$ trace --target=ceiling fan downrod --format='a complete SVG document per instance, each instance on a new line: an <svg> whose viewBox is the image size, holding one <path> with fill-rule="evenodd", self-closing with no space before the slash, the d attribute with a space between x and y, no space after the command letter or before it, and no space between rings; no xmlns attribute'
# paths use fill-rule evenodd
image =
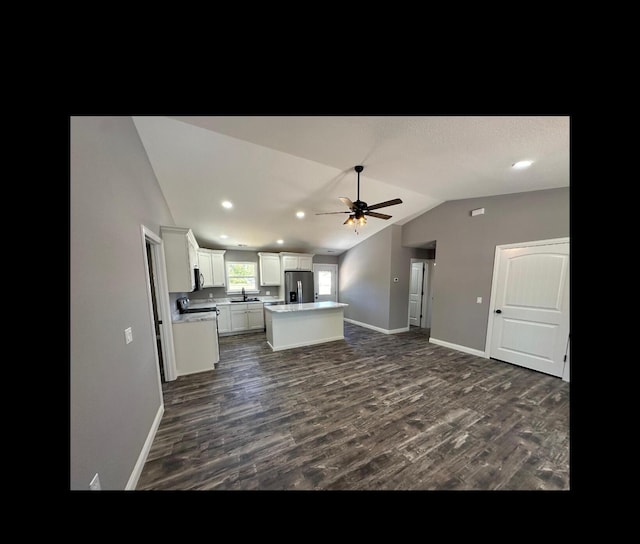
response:
<svg viewBox="0 0 640 544"><path fill-rule="evenodd" d="M354 168L357 173L357 199L358 203L360 201L359 194L360 174L363 170L363 166L362 165L358 165L354 167Z"/></svg>

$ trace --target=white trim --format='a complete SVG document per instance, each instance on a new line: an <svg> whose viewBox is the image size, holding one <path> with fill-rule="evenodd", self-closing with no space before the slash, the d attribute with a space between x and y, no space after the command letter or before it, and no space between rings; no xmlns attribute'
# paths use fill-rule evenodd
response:
<svg viewBox="0 0 640 544"><path fill-rule="evenodd" d="M495 298L497 289L498 271L498 266L502 249L510 249L522 247L526 247L557 244L570 243L570 237L564 237L562 238L550 239L508 244L497 245L495 249L491 289L489 304L489 309L487 321L487 333L485 343L485 353L491 354L491 342L493 330L495 303Z"/></svg>
<svg viewBox="0 0 640 544"><path fill-rule="evenodd" d="M401 328L391 330L382 328L365 323L354 320L348 318L344 318L344 321L359 326L380 332L384 334L394 334L403 332L407 332L411 329L409 326Z"/></svg>
<svg viewBox="0 0 640 544"><path fill-rule="evenodd" d="M324 338L324 339L299 343L291 344L274 348L268 340L267 342L268 346L274 351L278 351L300 347L325 343L344 339L344 336L336 336L334 337Z"/></svg>
<svg viewBox="0 0 640 544"><path fill-rule="evenodd" d="M207 372L213 370L215 370L215 362L214 364L211 368L196 370L194 370L186 372L181 372L180 371L179 376L183 376L201 373L202 372ZM255 333L255 330L251 331Z"/></svg>
<svg viewBox="0 0 640 544"><path fill-rule="evenodd" d="M149 432L133 470L124 490L135 490L150 450L157 431L159 427L164 411L164 404L161 402Z"/></svg>
<svg viewBox="0 0 640 544"><path fill-rule="evenodd" d="M439 345L459 351L484 358L488 358L485 352L472 348L461 345L456 344L430 337L428 341L431 343Z"/></svg>
<svg viewBox="0 0 640 544"><path fill-rule="evenodd" d="M146 242L150 242L156 282L156 299L159 317L162 322L160 326L161 344L165 377L166 381L174 381L177 377L175 355L171 322L171 315L163 240L152 231L143 225L141 225L145 271L149 272L149 265L147 261ZM155 337L155 326L153 322L153 308L150 282L147 275L146 281L149 307L151 317L151 326L154 349L156 356L157 365L159 368L159 362ZM162 387L160 373L158 367L158 380L160 392L162 398Z"/></svg>

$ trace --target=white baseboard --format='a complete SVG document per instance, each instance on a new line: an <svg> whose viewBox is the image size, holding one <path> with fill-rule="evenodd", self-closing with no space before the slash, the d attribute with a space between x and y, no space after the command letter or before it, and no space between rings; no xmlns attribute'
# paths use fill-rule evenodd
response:
<svg viewBox="0 0 640 544"><path fill-rule="evenodd" d="M282 346L275 348L273 346L268 340L267 342L268 346L274 351L278 351L300 347L319 344L329 342L340 340L344 340L344 336L336 336L325 339L314 341L293 344L285 345L287 346Z"/></svg>
<svg viewBox="0 0 640 544"><path fill-rule="evenodd" d="M486 352L460 345L448 342L431 337L430 336L429 342L459 351L474 355L485 358L488 358Z"/></svg>
<svg viewBox="0 0 640 544"><path fill-rule="evenodd" d="M409 326L401 328L391 330L382 328L365 323L354 320L348 318L344 318L344 321L355 325L360 326L386 334L392 334L404 332L408 332L410 330Z"/></svg>
<svg viewBox="0 0 640 544"><path fill-rule="evenodd" d="M164 404L161 403L139 456L129 479L124 490L135 490L143 468L149 453L152 444L161 421L164 411Z"/></svg>

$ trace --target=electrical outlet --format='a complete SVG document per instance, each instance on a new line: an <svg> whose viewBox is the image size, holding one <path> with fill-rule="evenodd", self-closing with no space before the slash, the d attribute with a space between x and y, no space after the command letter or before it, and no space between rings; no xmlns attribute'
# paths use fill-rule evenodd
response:
<svg viewBox="0 0 640 544"><path fill-rule="evenodd" d="M270 295L270 291L266 291L266 295L269 296Z"/></svg>
<svg viewBox="0 0 640 544"><path fill-rule="evenodd" d="M101 490L101 486L98 473L96 473L89 485L89 489L94 491L99 490Z"/></svg>
<svg viewBox="0 0 640 544"><path fill-rule="evenodd" d="M476 304L481 304L482 302L482 297L477 297L476 301L478 303Z"/></svg>
<svg viewBox="0 0 640 544"><path fill-rule="evenodd" d="M132 329L133 328L129 327L124 331L125 336L125 340L126 344L127 344L131 343L133 339L132 334Z"/></svg>

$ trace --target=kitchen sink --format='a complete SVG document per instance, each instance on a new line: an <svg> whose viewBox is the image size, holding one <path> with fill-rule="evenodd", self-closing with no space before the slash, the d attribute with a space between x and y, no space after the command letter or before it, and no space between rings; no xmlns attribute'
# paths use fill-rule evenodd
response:
<svg viewBox="0 0 640 544"><path fill-rule="evenodd" d="M252 302L257 302L261 301L259 299L254 297L255 298L248 298L245 300L230 300L231 303L235 303Z"/></svg>

